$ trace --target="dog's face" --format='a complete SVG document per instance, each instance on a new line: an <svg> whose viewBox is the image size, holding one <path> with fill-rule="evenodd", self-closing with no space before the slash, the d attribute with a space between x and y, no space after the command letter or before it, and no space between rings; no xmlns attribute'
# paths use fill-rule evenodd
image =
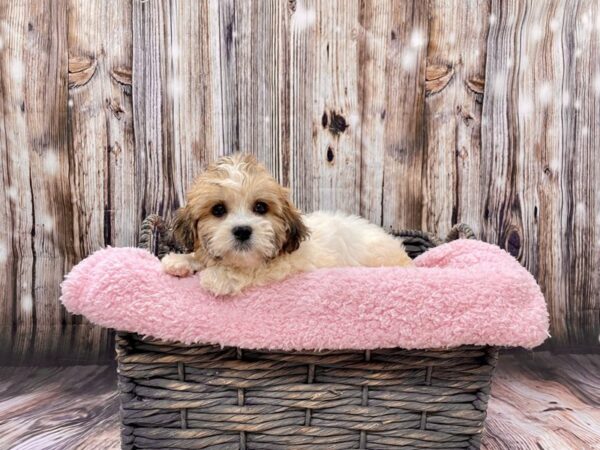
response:
<svg viewBox="0 0 600 450"><path fill-rule="evenodd" d="M220 160L209 168L197 178L187 195L187 204L177 212L175 231L188 247L193 247L196 253L214 263L234 267L255 267L285 252L294 252L307 235L307 229L303 223L299 211L290 203L288 190L279 185L267 171L252 156L234 155Z"/></svg>

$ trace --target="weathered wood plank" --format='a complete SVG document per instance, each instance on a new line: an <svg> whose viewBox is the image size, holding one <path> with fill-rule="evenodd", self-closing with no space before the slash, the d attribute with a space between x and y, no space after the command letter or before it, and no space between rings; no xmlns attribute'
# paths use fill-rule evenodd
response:
<svg viewBox="0 0 600 450"><path fill-rule="evenodd" d="M136 162L136 189L139 194L134 206L139 220L151 213L165 214L177 207L178 203L175 186L175 174L172 170L172 116L167 98L168 92L174 86L169 86L167 77L168 67L166 56L169 50L166 46L170 18L171 2L163 2L156 0L133 2L132 20L133 24L133 76L132 80L134 129Z"/></svg>
<svg viewBox="0 0 600 450"><path fill-rule="evenodd" d="M498 243L520 259L539 281L548 301L551 314L551 329L555 345L596 345L600 328L600 279L595 262L600 249L594 221L598 221L598 159L594 157L599 125L593 82L598 73L597 42L593 40L591 18L599 16L596 2L576 1L556 2L493 2L492 13L495 20L490 29L483 114L482 146L485 157L484 179L488 180L482 225L484 240Z"/></svg>
<svg viewBox="0 0 600 450"><path fill-rule="evenodd" d="M471 224L477 234L482 214L482 200L481 191L486 181L481 176L481 139L480 135L486 52L490 5L488 0L477 0L458 2L431 0L429 4L429 36L427 53L425 126L427 147L423 178L424 189L423 210L423 224L426 229L445 236L453 224L461 222Z"/></svg>
<svg viewBox="0 0 600 450"><path fill-rule="evenodd" d="M330 210L341 210L351 213L359 213L359 193L356 188L360 182L360 111L358 103L358 5L357 1L327 3L312 1L295 3L291 21L291 42L292 46L290 92L291 97L290 152L292 157L290 182L294 199L300 208L306 211L321 209Z"/></svg>
<svg viewBox="0 0 600 450"><path fill-rule="evenodd" d="M76 262L99 248L107 245L134 246L139 216L130 206L137 196L135 188L135 163L131 93L131 68L132 46L131 3L119 2L108 6L104 3L69 0L68 8L69 98L69 153L71 157L70 179L72 188L75 250ZM92 361L109 357L112 353L110 333L101 327L92 327L84 318L69 316L74 327L70 350L74 358L87 358ZM81 323L89 326L74 326Z"/></svg>
<svg viewBox="0 0 600 450"><path fill-rule="evenodd" d="M67 150L67 94L66 1L42 2L31 1L15 2L5 0L0 3L1 40L3 48L0 54L0 91L1 101L0 138L3 186L1 193L2 252L0 287L3 297L0 316L3 358L9 353L19 358L31 355L52 357L69 345L61 329L65 316L58 302L59 282L74 260L72 206L69 176L69 156Z"/></svg>
<svg viewBox="0 0 600 450"><path fill-rule="evenodd" d="M272 174L282 183L289 184L286 171L289 149L288 139L289 135L289 46L288 37L291 12L287 3L273 0L263 1L231 1L218 1L218 43L220 52L214 64L219 69L212 75L217 78L220 86L220 102L223 106L221 118L222 122L223 143L222 152L242 151L252 153L269 168Z"/></svg>
<svg viewBox="0 0 600 450"><path fill-rule="evenodd" d="M401 62L387 65L385 75L388 81L386 88L386 96L389 102L386 108L385 149L383 165L382 225L387 228L422 228L422 166L424 154L424 118L425 76L428 23L427 3L419 0L402 2L392 1L392 21L390 33L390 59Z"/></svg>
<svg viewBox="0 0 600 450"><path fill-rule="evenodd" d="M389 99L386 90L388 82L385 69L401 65L400 60L392 50L395 44L392 38L392 2L381 2L361 1L359 15L359 52L358 59L361 70L358 87L358 101L360 108L361 169L360 178L360 215L375 223L382 223L384 210L383 199L384 173L383 159L385 154L386 124L386 116Z"/></svg>

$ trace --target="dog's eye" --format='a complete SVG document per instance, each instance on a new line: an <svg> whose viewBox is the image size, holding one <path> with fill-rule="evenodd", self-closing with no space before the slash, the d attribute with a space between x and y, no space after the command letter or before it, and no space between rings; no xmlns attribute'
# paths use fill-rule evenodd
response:
<svg viewBox="0 0 600 450"><path fill-rule="evenodd" d="M259 201L255 203L253 210L256 214L262 215L266 214L268 210L268 206L265 202Z"/></svg>
<svg viewBox="0 0 600 450"><path fill-rule="evenodd" d="M221 203L214 205L211 210L211 213L216 217L221 217L226 214L227 211L225 205Z"/></svg>

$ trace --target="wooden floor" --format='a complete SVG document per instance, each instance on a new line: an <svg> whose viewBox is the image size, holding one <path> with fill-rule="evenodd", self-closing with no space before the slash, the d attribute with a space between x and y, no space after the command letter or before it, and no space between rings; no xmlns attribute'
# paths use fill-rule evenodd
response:
<svg viewBox="0 0 600 450"><path fill-rule="evenodd" d="M552 355L548 353L503 355L496 372L483 449L490 450L575 450L600 449L600 355ZM115 392L115 368L106 366L79 366L64 368L0 368L0 450L74 449L107 450L119 448L118 404Z"/></svg>

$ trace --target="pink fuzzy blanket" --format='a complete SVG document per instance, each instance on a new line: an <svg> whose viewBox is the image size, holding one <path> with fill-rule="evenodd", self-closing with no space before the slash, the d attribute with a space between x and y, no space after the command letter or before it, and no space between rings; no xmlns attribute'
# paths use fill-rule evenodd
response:
<svg viewBox="0 0 600 450"><path fill-rule="evenodd" d="M534 347L543 342L548 335L548 315L543 295L533 277L510 255L496 246L473 240L459 240L430 250L415 260L416 268L347 268L323 269L298 275L273 285L253 289L232 298L216 298L202 289L197 276L180 279L163 273L159 260L144 250L132 248L107 248L94 253L76 266L62 284L62 302L70 312L83 315L96 324L168 340L209 343L255 349L308 349L447 348L465 344Z"/></svg>

